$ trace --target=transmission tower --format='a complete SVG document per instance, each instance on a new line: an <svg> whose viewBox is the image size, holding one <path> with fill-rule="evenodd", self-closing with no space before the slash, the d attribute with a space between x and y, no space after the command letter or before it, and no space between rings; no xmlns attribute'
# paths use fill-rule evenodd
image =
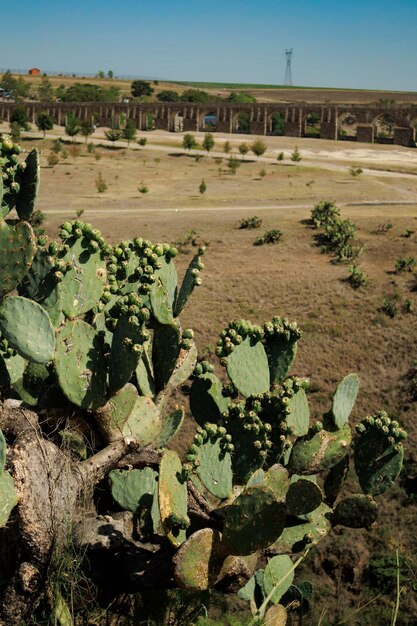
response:
<svg viewBox="0 0 417 626"><path fill-rule="evenodd" d="M284 85L288 86L292 86L292 76L291 63L293 51L292 47L291 49L287 49L285 50L286 62L286 67L285 74Z"/></svg>

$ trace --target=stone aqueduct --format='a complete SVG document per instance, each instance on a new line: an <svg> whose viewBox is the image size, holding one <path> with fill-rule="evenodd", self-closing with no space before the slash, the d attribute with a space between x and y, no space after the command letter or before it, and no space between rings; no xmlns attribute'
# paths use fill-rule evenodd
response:
<svg viewBox="0 0 417 626"><path fill-rule="evenodd" d="M239 132L239 124L242 114L247 118L247 132L257 135L273 134L272 121L275 115L282 116L282 135L296 137L304 136L307 122L310 116L314 115L320 126L320 138L338 140L342 122L348 116L355 121L357 141L373 143L377 136L378 120L389 117L392 143L409 147L415 146L417 119L417 104L305 104L272 103L240 104L222 103L208 104L184 103L148 103L144 104L128 103L42 103L28 102L23 105L27 108L28 119L34 124L39 111L47 111L53 118L56 125L64 125L67 114L71 112L79 119L94 119L98 125L109 127L122 114L133 120L139 130L159 129L169 131L182 130L192 132L205 130L207 126L206 121L209 115L213 125L212 130L225 133ZM0 120L9 121L13 110L18 104L3 101L0 105Z"/></svg>

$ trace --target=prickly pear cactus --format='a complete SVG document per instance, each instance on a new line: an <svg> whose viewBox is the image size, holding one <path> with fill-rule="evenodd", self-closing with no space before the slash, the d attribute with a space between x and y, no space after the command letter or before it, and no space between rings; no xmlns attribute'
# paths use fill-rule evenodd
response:
<svg viewBox="0 0 417 626"><path fill-rule="evenodd" d="M149 465L112 470L108 486L115 505L132 514L137 534L149 542L156 534L158 545L167 547L173 556L172 573L178 585L200 591L233 579L258 618L269 614L272 619L285 619L285 597L303 601L303 585L293 586L294 569L307 549L321 540L336 525L370 528L378 516L375 498L394 484L402 468L405 431L383 411L358 423L353 438L350 422L359 388L359 377L350 373L337 385L331 407L321 418L311 422L307 380L292 374L301 333L296 323L276 316L260 327L247 320L233 320L219 335L216 352L219 364L199 360L193 330L181 326L179 316L201 279L203 248L192 259L179 286L175 264L176 248L138 238L111 246L95 228L78 220L63 223L58 243L35 235L27 222L34 208L39 182L39 163L36 151L21 163L18 148L5 136L0 141L0 349L0 397L16 399L42 413L50 437L59 445L71 442L80 459L133 440L139 449L149 447L155 455ZM6 442L0 431L0 527L7 523L17 499L12 476L7 467ZM186 419L184 408L169 399L178 390L185 391L196 426L195 436L182 456L170 448ZM363 494L342 493L351 457ZM65 433L56 420L56 409L70 420L70 427ZM11 208L17 208L18 220L6 220ZM267 565L256 571L258 561ZM88 428L96 434L88 439Z"/></svg>

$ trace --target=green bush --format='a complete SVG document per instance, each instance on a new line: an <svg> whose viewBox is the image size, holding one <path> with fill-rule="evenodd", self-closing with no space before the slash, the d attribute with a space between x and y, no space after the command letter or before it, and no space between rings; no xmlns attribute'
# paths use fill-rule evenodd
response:
<svg viewBox="0 0 417 626"><path fill-rule="evenodd" d="M255 239L254 245L274 244L278 243L281 239L283 234L280 230L276 229L272 229L267 231L261 236Z"/></svg>

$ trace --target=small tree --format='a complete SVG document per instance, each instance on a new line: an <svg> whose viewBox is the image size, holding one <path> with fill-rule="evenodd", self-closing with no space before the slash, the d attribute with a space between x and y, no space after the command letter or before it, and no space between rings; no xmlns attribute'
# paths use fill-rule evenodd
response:
<svg viewBox="0 0 417 626"><path fill-rule="evenodd" d="M302 159L302 157L300 152L297 146L296 145L291 155L291 161L296 162L300 162Z"/></svg>
<svg viewBox="0 0 417 626"><path fill-rule="evenodd" d="M97 189L98 193L104 193L107 189L107 185L100 171L97 178L95 181L95 185Z"/></svg>
<svg viewBox="0 0 417 626"><path fill-rule="evenodd" d="M282 151L278 153L277 157L277 161L283 161L284 159L284 151L283 153Z"/></svg>
<svg viewBox="0 0 417 626"><path fill-rule="evenodd" d="M210 133L206 133L203 140L202 145L202 146L207 152L208 153L212 150L215 144L214 138L212 134Z"/></svg>
<svg viewBox="0 0 417 626"><path fill-rule="evenodd" d="M143 147L147 144L147 138L143 137L138 140L138 144Z"/></svg>
<svg viewBox="0 0 417 626"><path fill-rule="evenodd" d="M188 149L190 151L195 148L197 147L197 143L195 137L191 134L188 133L184 135L183 140L183 147L184 149Z"/></svg>
<svg viewBox="0 0 417 626"><path fill-rule="evenodd" d="M206 191L207 189L207 187L206 183L203 177L199 186L199 191L202 196Z"/></svg>
<svg viewBox="0 0 417 626"><path fill-rule="evenodd" d="M58 164L59 160L59 158L57 154L53 152L52 152L48 155L47 159L48 165L52 168L53 168Z"/></svg>
<svg viewBox="0 0 417 626"><path fill-rule="evenodd" d="M128 146L129 146L131 141L135 140L137 132L137 130L132 119L128 119L125 126L123 130L123 138L127 140Z"/></svg>
<svg viewBox="0 0 417 626"><path fill-rule="evenodd" d="M105 135L106 139L112 142L114 147L115 142L119 140L122 136L123 132L119 129L114 128L112 129L107 130L109 131L105 131Z"/></svg>
<svg viewBox="0 0 417 626"><path fill-rule="evenodd" d="M71 111L67 116L66 120L65 129L66 134L70 137L73 138L80 132L80 125L78 120Z"/></svg>
<svg viewBox="0 0 417 626"><path fill-rule="evenodd" d="M51 150L56 154L60 153L62 148L62 144L61 139L56 139L53 143Z"/></svg>
<svg viewBox="0 0 417 626"><path fill-rule="evenodd" d="M224 143L223 150L227 155L231 152L232 148L231 143L228 141L227 141Z"/></svg>
<svg viewBox="0 0 417 626"><path fill-rule="evenodd" d="M143 80L134 80L131 85L131 92L134 97L139 97L150 96L155 91L151 86L150 82Z"/></svg>
<svg viewBox="0 0 417 626"><path fill-rule="evenodd" d="M107 77L110 79L113 79L114 78L114 74L112 70L109 70L107 73Z"/></svg>
<svg viewBox="0 0 417 626"><path fill-rule="evenodd" d="M242 156L242 159L244 159L246 154L249 152L249 146L245 143L241 143L239 146L239 151Z"/></svg>
<svg viewBox="0 0 417 626"><path fill-rule="evenodd" d="M87 143L88 137L92 135L94 131L94 127L92 121L90 120L83 120L80 125L80 133L85 139L85 143Z"/></svg>
<svg viewBox="0 0 417 626"><path fill-rule="evenodd" d="M257 139L252 143L250 147L251 151L255 154L256 157L262 156L265 152L267 148L266 144L260 139Z"/></svg>
<svg viewBox="0 0 417 626"><path fill-rule="evenodd" d="M15 122L19 124L20 128L25 129L23 130L28 130L29 125L28 124L28 118L27 114L26 107L22 106L17 106L13 111L10 118L10 122Z"/></svg>
<svg viewBox="0 0 417 626"><path fill-rule="evenodd" d="M36 122L38 130L43 132L43 133L44 139L46 135L46 131L54 129L53 128L53 118L48 113L44 112L40 112L37 117L37 121Z"/></svg>
<svg viewBox="0 0 417 626"><path fill-rule="evenodd" d="M235 175L237 170L240 165L240 163L238 159L232 156L230 156L229 160L228 158L227 166L229 169L232 175Z"/></svg>

